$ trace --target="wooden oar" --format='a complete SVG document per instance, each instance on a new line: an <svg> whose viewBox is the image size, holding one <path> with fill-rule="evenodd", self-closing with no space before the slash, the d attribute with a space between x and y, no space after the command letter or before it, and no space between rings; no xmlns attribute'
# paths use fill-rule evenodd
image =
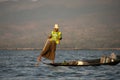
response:
<svg viewBox="0 0 120 80"><path fill-rule="evenodd" d="M45 46L46 47L49 40L50 39L47 39L44 46L42 50L45 50ZM37 62L35 65L37 68L39 66L40 62L38 59Z"/></svg>

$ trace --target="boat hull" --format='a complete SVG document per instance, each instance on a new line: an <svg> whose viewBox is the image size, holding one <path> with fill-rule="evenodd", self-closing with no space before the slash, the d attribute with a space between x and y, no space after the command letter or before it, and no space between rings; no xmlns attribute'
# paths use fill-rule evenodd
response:
<svg viewBox="0 0 120 80"><path fill-rule="evenodd" d="M96 59L92 60L86 60L72 61L66 61L58 63L53 63L55 64L51 63L43 63L45 64L53 66L94 66L107 65L118 65L116 64L120 63L120 60L116 60L113 62L104 63L100 63L100 59Z"/></svg>

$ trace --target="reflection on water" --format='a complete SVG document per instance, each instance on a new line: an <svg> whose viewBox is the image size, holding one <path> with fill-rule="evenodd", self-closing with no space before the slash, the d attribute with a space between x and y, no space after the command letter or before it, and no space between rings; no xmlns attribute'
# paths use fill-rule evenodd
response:
<svg viewBox="0 0 120 80"><path fill-rule="evenodd" d="M120 64L113 66L106 65L102 66L98 66L78 67L58 67L49 66L42 63L37 67L34 66L36 62L36 58L39 54L40 51L20 51L0 50L0 80L119 80L120 78ZM109 50L110 51L104 50L103 51L97 50L99 51L95 50L58 50L56 56L56 62L60 62L66 60L76 60L89 59L93 59L98 58L104 54L107 55L112 54L110 53L114 52L119 55L120 51L116 50L113 51ZM51 62L45 59L41 59L45 62Z"/></svg>

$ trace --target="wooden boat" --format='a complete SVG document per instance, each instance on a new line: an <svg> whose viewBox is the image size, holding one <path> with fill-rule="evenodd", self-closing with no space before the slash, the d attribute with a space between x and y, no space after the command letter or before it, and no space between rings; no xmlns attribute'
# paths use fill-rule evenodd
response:
<svg viewBox="0 0 120 80"><path fill-rule="evenodd" d="M56 63L52 64L54 63L43 63L45 64L53 66L94 66L107 65L118 65L116 64L120 63L120 57L119 59L106 61L107 62L103 61L105 62L101 62L101 59L96 59L88 60L84 60L70 61L65 61ZM107 59L106 58L106 60L107 60Z"/></svg>

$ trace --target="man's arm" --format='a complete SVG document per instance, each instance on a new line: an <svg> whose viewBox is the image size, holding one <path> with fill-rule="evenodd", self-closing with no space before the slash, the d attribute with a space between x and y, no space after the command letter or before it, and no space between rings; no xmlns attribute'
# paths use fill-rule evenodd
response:
<svg viewBox="0 0 120 80"><path fill-rule="evenodd" d="M59 37L60 35L59 40L62 40L62 33L60 31L60 33Z"/></svg>

